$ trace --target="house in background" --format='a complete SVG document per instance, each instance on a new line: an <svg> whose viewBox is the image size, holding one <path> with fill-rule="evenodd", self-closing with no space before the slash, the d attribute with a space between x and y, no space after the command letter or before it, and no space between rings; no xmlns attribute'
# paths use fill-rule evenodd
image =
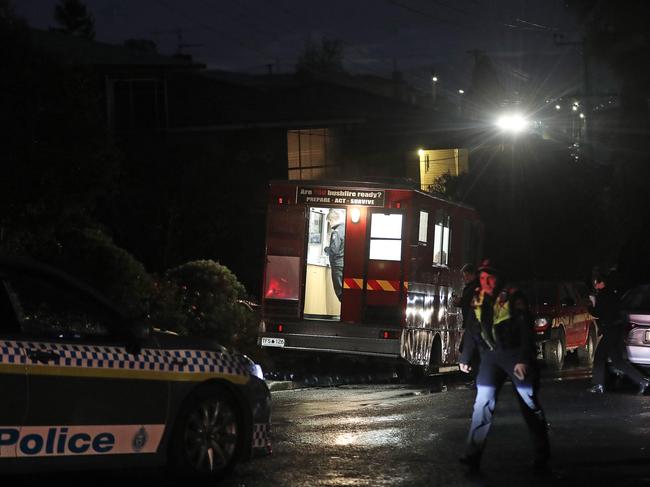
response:
<svg viewBox="0 0 650 487"><path fill-rule="evenodd" d="M123 176L116 200L104 217L117 242L135 254L150 270L161 271L191 259L212 258L224 262L240 277L251 291L257 291L263 256L267 182L272 179L321 179L408 178L426 191L437 175L463 172L467 167L467 152L463 147L464 126L454 113L438 111L431 100L417 95L396 76L391 79L341 74L336 76L252 75L210 70L186 57L170 57L136 49L93 42L52 32L33 31L35 43L72 65L81 66L93 73L98 94L103 100L107 124L124 155Z"/></svg>

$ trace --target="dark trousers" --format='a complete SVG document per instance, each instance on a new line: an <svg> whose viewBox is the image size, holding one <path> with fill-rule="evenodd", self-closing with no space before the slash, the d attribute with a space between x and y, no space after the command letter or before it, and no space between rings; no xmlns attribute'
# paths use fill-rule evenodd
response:
<svg viewBox="0 0 650 487"><path fill-rule="evenodd" d="M592 383L604 385L606 380L607 372L607 358L611 359L612 366L620 370L632 381L640 385L645 380L645 376L638 371L627 359L624 353L623 346L623 338L622 331L618 327L613 329L605 329L596 349L592 371Z"/></svg>
<svg viewBox="0 0 650 487"><path fill-rule="evenodd" d="M332 281L335 293L339 301L341 301L343 285L343 266L331 266Z"/></svg>
<svg viewBox="0 0 650 487"><path fill-rule="evenodd" d="M520 409L530 432L536 457L545 459L549 454L549 445L546 418L537 398L537 393L539 385L539 375L535 365L529 366L527 376L521 381L513 375L514 367L517 362L516 354L505 351L483 351L481 355L477 382L477 391L469 434L467 440L467 446L466 455L480 458L492 423L499 392L507 378L510 378L515 389Z"/></svg>

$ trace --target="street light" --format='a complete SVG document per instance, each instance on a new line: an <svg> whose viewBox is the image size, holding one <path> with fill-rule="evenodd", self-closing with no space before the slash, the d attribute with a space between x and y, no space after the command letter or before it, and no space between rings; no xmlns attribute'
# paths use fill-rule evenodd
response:
<svg viewBox="0 0 650 487"><path fill-rule="evenodd" d="M501 116L497 119L496 124L502 131L507 132L514 134L520 133L526 129L529 125L529 121L525 117L520 114L506 114Z"/></svg>

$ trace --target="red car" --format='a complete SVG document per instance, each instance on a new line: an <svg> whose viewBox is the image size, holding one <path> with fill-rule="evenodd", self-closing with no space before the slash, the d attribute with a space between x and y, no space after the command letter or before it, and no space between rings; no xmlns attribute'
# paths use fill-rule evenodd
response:
<svg viewBox="0 0 650 487"><path fill-rule="evenodd" d="M534 316L537 348L538 354L549 367L558 370L562 369L567 353L573 351L577 353L579 362L584 365L591 365L593 361L597 339L597 326L593 316L589 312L589 299L587 286L579 282L534 280L521 283L519 287L527 297Z"/></svg>

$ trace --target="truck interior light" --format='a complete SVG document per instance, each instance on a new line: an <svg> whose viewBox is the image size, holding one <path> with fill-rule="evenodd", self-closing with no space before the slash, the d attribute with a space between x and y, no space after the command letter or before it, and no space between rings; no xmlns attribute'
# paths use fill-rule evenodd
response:
<svg viewBox="0 0 650 487"><path fill-rule="evenodd" d="M360 209L355 207L353 207L350 212L350 216L352 223L358 223L360 220Z"/></svg>

